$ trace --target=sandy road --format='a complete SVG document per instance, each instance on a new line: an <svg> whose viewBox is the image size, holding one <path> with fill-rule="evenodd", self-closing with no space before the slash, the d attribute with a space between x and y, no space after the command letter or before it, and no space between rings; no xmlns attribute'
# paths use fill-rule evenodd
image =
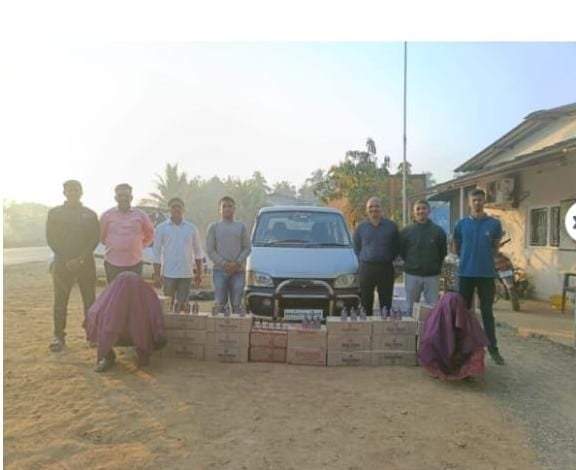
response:
<svg viewBox="0 0 576 470"><path fill-rule="evenodd" d="M155 357L149 369L136 370L130 350L122 352L117 369L102 375L93 372L94 352L86 346L80 326L79 301L77 290L72 295L67 351L53 355L46 350L51 334L51 290L44 263L7 267L5 283L5 463L7 468L100 469L135 468L222 469L498 469L575 468L576 411L574 353L545 341L520 338L500 328L501 347L510 365L500 368L490 365L485 380L453 384L430 379L419 368L321 368L266 364L219 364Z"/></svg>

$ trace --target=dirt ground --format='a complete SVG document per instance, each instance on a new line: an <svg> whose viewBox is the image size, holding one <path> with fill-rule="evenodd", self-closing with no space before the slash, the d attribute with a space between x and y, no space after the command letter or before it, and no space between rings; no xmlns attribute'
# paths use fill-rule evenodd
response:
<svg viewBox="0 0 576 470"><path fill-rule="evenodd" d="M484 380L449 384L427 377L420 368L323 368L291 366L280 364L220 364L154 357L149 368L137 370L130 349L121 350L118 367L104 375L93 372L95 351L87 346L81 327L80 298L75 288L70 303L67 351L56 354L47 351L52 331L52 290L45 262L5 268L4 345L4 464L9 469L149 469L413 469L497 469L576 468L576 377L574 353L541 340L517 338L511 331L498 330L508 365L500 368L491 364Z"/></svg>

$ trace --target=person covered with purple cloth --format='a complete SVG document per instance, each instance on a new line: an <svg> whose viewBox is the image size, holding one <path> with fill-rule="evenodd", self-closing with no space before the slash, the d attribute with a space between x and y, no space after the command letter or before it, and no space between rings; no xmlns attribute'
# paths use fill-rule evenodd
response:
<svg viewBox="0 0 576 470"><path fill-rule="evenodd" d="M468 310L464 299L460 294L453 292L446 292L426 319L418 353L418 359L421 366L434 377L451 380L458 380L470 377L484 375L484 349L489 343L488 339L475 315Z"/></svg>
<svg viewBox="0 0 576 470"><path fill-rule="evenodd" d="M134 346L137 354L139 367L148 365L150 356L153 350L162 348L166 343L161 303L153 288L146 283L138 274L127 271L119 274L100 295L89 310L85 324L88 340L97 344L97 372L103 372L113 366L115 362L114 346Z"/></svg>

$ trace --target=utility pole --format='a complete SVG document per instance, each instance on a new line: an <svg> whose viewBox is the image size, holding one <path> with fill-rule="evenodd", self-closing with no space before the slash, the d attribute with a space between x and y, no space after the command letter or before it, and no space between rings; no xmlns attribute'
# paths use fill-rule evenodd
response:
<svg viewBox="0 0 576 470"><path fill-rule="evenodd" d="M406 128L407 116L407 43L405 40L404 45L404 69L403 84L404 82L403 91L403 158L402 181L402 221L404 228L407 224L407 161L406 157L407 139Z"/></svg>

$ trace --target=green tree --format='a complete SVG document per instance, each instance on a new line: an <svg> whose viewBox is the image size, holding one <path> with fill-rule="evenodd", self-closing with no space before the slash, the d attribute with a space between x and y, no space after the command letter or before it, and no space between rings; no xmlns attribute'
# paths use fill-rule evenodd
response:
<svg viewBox="0 0 576 470"><path fill-rule="evenodd" d="M34 203L17 203L5 201L3 206L4 238L4 247L46 246L45 229L47 214L50 208L42 204Z"/></svg>

